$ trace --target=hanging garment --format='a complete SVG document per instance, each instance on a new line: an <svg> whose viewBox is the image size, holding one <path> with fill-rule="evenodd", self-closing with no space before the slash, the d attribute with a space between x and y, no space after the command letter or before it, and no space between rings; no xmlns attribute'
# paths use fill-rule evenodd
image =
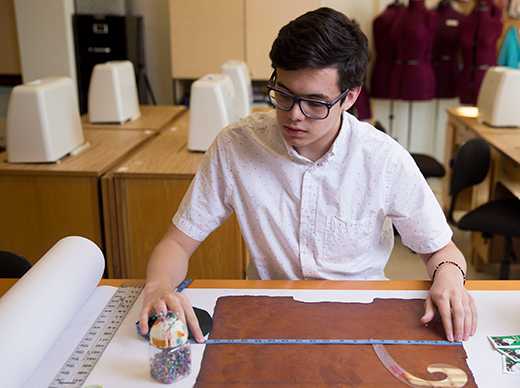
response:
<svg viewBox="0 0 520 388"><path fill-rule="evenodd" d="M435 92L435 78L431 61L431 54L438 17L435 12L428 10L425 6L423 0L411 0L408 6L399 12L390 32L392 38L396 44L397 52L396 60L392 70L390 84L390 95L392 99L399 99L411 101L416 100L429 100L434 98Z"/></svg>
<svg viewBox="0 0 520 388"><path fill-rule="evenodd" d="M516 27L511 27L508 31L505 38L497 61L499 65L515 68L520 68L520 47L516 31Z"/></svg>
<svg viewBox="0 0 520 388"><path fill-rule="evenodd" d="M500 13L496 11L496 7L491 6L492 2L484 1L480 1L469 16L460 23L460 42L463 64L463 68L459 77L459 94L461 103L465 104L476 105L478 94L482 80L487 69L491 66L496 66L497 62L496 56L497 48L496 50L497 41L502 32L502 23L500 19Z"/></svg>
<svg viewBox="0 0 520 388"><path fill-rule="evenodd" d="M449 3L445 3L441 2L435 11L438 16L438 24L436 29L432 52L432 63L435 76L435 98L454 98L458 96L457 84L460 71L459 66L459 32L460 22L467 17L452 8Z"/></svg>
<svg viewBox="0 0 520 388"><path fill-rule="evenodd" d="M396 56L396 45L390 35L390 31L398 13L403 9L403 5L397 2L389 5L373 22L373 37L376 56L370 79L370 97L385 99L390 99L390 79L393 66Z"/></svg>

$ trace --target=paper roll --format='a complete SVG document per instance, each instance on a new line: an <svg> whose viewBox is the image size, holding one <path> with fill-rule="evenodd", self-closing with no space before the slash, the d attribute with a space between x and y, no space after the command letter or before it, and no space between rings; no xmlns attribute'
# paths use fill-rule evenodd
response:
<svg viewBox="0 0 520 388"><path fill-rule="evenodd" d="M22 386L30 376L73 317L88 298L101 279L104 271L104 258L100 249L88 239L72 236L58 241L0 300L0 387L18 388Z"/></svg>

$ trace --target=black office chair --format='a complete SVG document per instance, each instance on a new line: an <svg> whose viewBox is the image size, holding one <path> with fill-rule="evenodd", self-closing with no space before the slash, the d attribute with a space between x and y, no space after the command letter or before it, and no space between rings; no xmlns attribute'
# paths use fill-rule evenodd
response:
<svg viewBox="0 0 520 388"><path fill-rule="evenodd" d="M0 251L0 278L21 278L32 266L30 262L25 258L15 253L7 251Z"/></svg>
<svg viewBox="0 0 520 388"><path fill-rule="evenodd" d="M426 178L435 177L442 178L445 174L445 170L443 165L431 156L424 154L415 153L411 153L412 158L414 159L420 170L422 174Z"/></svg>
<svg viewBox="0 0 520 388"><path fill-rule="evenodd" d="M425 154L419 153L410 153L413 159L414 159L422 174L426 178L433 177L437 177L441 178L445 175L445 171L444 166L433 157ZM374 127L383 132L387 134L386 130L380 122L376 120Z"/></svg>
<svg viewBox="0 0 520 388"><path fill-rule="evenodd" d="M480 137L467 140L461 144L451 162L452 174L450 188L451 202L448 215L448 221L459 229L467 231L481 232L484 238L490 238L494 235L501 235L505 237L502 262L500 268L500 280L509 279L510 261L516 261L516 257L512 247L512 237L520 235L520 200L516 198L495 200L490 201L468 212L456 222L453 217L458 194L466 188L477 184L483 181L488 172L490 164L490 146L486 140Z"/></svg>

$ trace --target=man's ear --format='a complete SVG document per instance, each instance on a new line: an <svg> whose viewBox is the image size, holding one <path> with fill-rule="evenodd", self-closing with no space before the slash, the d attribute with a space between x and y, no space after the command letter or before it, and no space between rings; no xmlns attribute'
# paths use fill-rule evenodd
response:
<svg viewBox="0 0 520 388"><path fill-rule="evenodd" d="M347 95L343 104L342 109L342 110L347 111L353 106L357 99L360 93L362 87L358 87L353 89L347 94Z"/></svg>

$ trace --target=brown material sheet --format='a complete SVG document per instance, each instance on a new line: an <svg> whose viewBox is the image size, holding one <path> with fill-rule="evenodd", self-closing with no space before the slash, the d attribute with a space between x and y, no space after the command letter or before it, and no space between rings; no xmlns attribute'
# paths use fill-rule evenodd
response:
<svg viewBox="0 0 520 388"><path fill-rule="evenodd" d="M312 303L296 301L291 297L237 296L219 297L214 314L214 324L209 339L371 339L424 340L446 340L439 316L426 326L421 324L419 320L424 311L424 299L376 299L371 303L352 303L326 302ZM315 345L293 344L288 345L272 344L261 345L249 344L211 344L206 347L195 388L231 386L235 388L256 386L275 387L405 387L386 369L377 357L371 345ZM464 387L476 387L473 376L466 363L466 353L461 345L386 345L386 349L398 364L410 373L426 380L441 380L446 377L442 374L429 374L426 369L430 364L443 363L459 367L468 374L468 382Z"/></svg>

